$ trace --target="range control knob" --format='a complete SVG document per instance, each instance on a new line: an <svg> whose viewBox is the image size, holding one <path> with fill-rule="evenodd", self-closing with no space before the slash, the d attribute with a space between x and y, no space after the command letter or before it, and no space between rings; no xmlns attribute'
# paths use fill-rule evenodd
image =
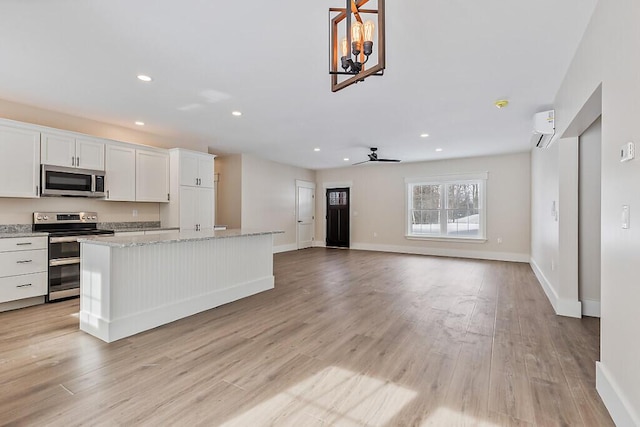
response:
<svg viewBox="0 0 640 427"><path fill-rule="evenodd" d="M91 218L92 220L96 220L97 218L97 216L92 216Z"/></svg>
<svg viewBox="0 0 640 427"><path fill-rule="evenodd" d="M47 215L45 215L44 218L44 220L48 220L49 219Z"/></svg>
<svg viewBox="0 0 640 427"><path fill-rule="evenodd" d="M44 218L41 216L37 216L37 220L41 220Z"/></svg>

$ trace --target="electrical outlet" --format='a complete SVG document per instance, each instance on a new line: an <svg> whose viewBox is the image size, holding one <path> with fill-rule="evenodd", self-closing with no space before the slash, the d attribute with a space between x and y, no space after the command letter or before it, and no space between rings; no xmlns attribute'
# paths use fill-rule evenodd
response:
<svg viewBox="0 0 640 427"><path fill-rule="evenodd" d="M377 237L377 232L373 232L373 236L374 238Z"/></svg>
<svg viewBox="0 0 640 427"><path fill-rule="evenodd" d="M133 217L137 217L138 215L138 211L137 209L133 209L132 211L132 215Z"/></svg>
<svg viewBox="0 0 640 427"><path fill-rule="evenodd" d="M504 243L503 242L503 239L500 237L497 238L497 243L500 244Z"/></svg>

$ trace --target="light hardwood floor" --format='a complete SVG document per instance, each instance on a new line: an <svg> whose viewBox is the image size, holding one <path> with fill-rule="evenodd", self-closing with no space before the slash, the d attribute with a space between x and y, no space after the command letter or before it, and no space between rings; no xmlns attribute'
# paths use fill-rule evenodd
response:
<svg viewBox="0 0 640 427"><path fill-rule="evenodd" d="M22 425L112 425L343 426L507 426L607 426L613 424L595 390L595 363L599 354L599 320L590 318L579 320L555 316L528 264L523 264L317 248L275 255L275 289L108 345L78 330L78 299L0 314L0 423Z"/></svg>

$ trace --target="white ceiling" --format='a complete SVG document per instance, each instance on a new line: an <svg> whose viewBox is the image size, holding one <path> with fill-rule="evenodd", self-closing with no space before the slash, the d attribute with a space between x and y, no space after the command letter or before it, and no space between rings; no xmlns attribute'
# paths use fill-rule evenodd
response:
<svg viewBox="0 0 640 427"><path fill-rule="evenodd" d="M312 169L335 167L366 159L369 146L378 146L380 156L413 161L524 151L529 149L532 115L550 106L598 0L547 0L525 1L501 0L387 0L387 68L383 77L375 77L332 94L328 72L328 7L343 7L344 0L303 1L299 0L250 1L216 0L1 0L0 9L0 98L136 129L135 120L145 121L147 132L176 138L177 147L185 139L204 141L214 153L251 153L265 158ZM499 98L510 99L510 107L498 111L492 103ZM140 73L151 75L155 81L145 84L135 78ZM235 109L244 112L240 119L229 114ZM425 132L431 135L425 139L418 136Z"/></svg>

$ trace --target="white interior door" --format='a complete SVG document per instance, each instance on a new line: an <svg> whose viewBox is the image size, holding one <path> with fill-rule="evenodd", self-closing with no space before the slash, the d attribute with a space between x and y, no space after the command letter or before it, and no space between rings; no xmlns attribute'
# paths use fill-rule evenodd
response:
<svg viewBox="0 0 640 427"><path fill-rule="evenodd" d="M303 181L296 181L296 201L297 237L297 243L298 249L307 248L313 246L315 227L315 183Z"/></svg>

